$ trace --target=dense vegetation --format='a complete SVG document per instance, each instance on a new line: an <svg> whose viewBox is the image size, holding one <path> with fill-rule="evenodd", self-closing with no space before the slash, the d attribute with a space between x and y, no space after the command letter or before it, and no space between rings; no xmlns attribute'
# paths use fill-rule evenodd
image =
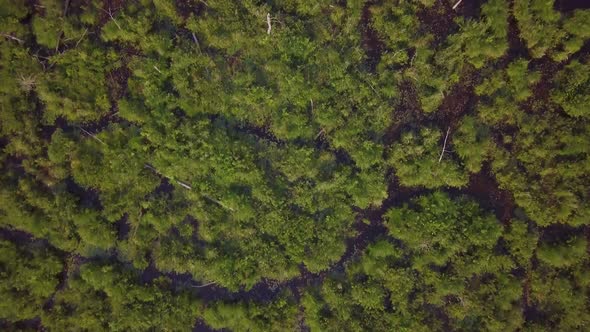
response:
<svg viewBox="0 0 590 332"><path fill-rule="evenodd" d="M0 326L3 330L122 331L227 329L237 331L590 331L590 9L567 8L547 0L493 0L459 3L448 0L338 1L116 0L0 0L0 294Z"/></svg>

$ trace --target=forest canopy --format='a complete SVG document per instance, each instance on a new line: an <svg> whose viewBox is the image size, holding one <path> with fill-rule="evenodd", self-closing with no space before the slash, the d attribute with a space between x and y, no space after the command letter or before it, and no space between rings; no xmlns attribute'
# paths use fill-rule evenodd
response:
<svg viewBox="0 0 590 332"><path fill-rule="evenodd" d="M393 0L389 1L235 0L0 0L0 329L10 331L212 331L590 331L590 6L582 1L544 0Z"/></svg>

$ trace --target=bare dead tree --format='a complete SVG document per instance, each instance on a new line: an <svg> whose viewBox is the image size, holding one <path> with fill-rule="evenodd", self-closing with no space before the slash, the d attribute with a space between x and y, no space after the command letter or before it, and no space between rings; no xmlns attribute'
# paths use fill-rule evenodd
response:
<svg viewBox="0 0 590 332"><path fill-rule="evenodd" d="M106 10L105 10L101 8L100 9L107 14L118 28L119 30L123 30L122 29L121 27L113 16L112 13L110 6L107 12Z"/></svg>
<svg viewBox="0 0 590 332"><path fill-rule="evenodd" d="M83 39L88 31L88 29L86 28L79 40L77 42L74 48L77 48L80 43Z"/></svg>
<svg viewBox="0 0 590 332"><path fill-rule="evenodd" d="M452 8L454 11L462 2L462 0L459 0Z"/></svg>
<svg viewBox="0 0 590 332"><path fill-rule="evenodd" d="M6 33L0 33L0 35L4 37L18 42L22 44L23 42L24 44L24 40L18 38Z"/></svg>
<svg viewBox="0 0 590 332"><path fill-rule="evenodd" d="M209 286L218 283L216 282L211 282L209 283L197 286L192 286L191 284L191 287L196 288L201 288Z"/></svg>
<svg viewBox="0 0 590 332"><path fill-rule="evenodd" d="M271 18L270 13L267 13L266 19L268 28L267 29L267 34L270 35L271 33L272 27L271 22Z"/></svg>
<svg viewBox="0 0 590 332"><path fill-rule="evenodd" d="M323 129L321 129L314 139L316 140L321 136L324 134L325 134L325 130Z"/></svg>
<svg viewBox="0 0 590 332"><path fill-rule="evenodd" d="M439 158L438 163L440 163L442 159L446 148L447 140L449 135L450 129L450 127L448 127L444 141L442 150Z"/></svg>
<svg viewBox="0 0 590 332"><path fill-rule="evenodd" d="M81 127L77 127L87 135L91 137L97 141L104 145L106 145L106 143L97 137L93 134L89 132Z"/></svg>

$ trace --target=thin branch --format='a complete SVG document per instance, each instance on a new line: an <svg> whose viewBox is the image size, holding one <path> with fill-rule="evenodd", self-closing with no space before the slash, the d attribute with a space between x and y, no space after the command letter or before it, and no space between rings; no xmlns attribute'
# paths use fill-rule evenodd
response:
<svg viewBox="0 0 590 332"><path fill-rule="evenodd" d="M111 10L110 6L108 10L109 11L107 11L102 8L99 8L103 11L108 15L118 28L119 30L123 30L122 29L118 23L113 16Z"/></svg>
<svg viewBox="0 0 590 332"><path fill-rule="evenodd" d="M462 2L462 0L459 0L452 8L454 11Z"/></svg>
<svg viewBox="0 0 590 332"><path fill-rule="evenodd" d="M132 238L136 238L135 237L137 230L139 227L143 213L142 209L140 208L139 212L137 225L134 228L134 232L133 230Z"/></svg>
<svg viewBox="0 0 590 332"><path fill-rule="evenodd" d="M267 13L267 18L266 16L268 28L267 30L267 34L270 35L271 33L272 28L271 21L270 13Z"/></svg>
<svg viewBox="0 0 590 332"><path fill-rule="evenodd" d="M217 283L215 282L211 282L209 283L197 286L190 285L192 286L190 287L196 288L200 288L208 286L215 284Z"/></svg>
<svg viewBox="0 0 590 332"><path fill-rule="evenodd" d="M149 169L153 171L155 173L170 180L173 180L172 178L160 172L155 168L151 165L147 163L144 163L144 167ZM186 183L183 182L178 180L174 180L175 182L185 188L189 190L192 190L192 187Z"/></svg>
<svg viewBox="0 0 590 332"><path fill-rule="evenodd" d="M321 135L325 134L324 128L323 130L322 128L319 133L318 133L314 139L315 140L317 140Z"/></svg>
<svg viewBox="0 0 590 332"><path fill-rule="evenodd" d="M63 34L63 31L61 31L58 36L57 42L56 45L55 52L58 53L60 43L62 34Z"/></svg>
<svg viewBox="0 0 590 332"><path fill-rule="evenodd" d="M1 36L5 37L18 42L20 43L24 43L24 40L20 39L9 34L4 33L0 33Z"/></svg>
<svg viewBox="0 0 590 332"><path fill-rule="evenodd" d="M230 207L227 206L220 201L214 199L207 195L203 195L203 197L217 204L223 208L232 212L234 212L234 210Z"/></svg>
<svg viewBox="0 0 590 332"><path fill-rule="evenodd" d="M192 187L185 183L181 181L177 180L176 181L177 183L183 187L187 189L192 190Z"/></svg>
<svg viewBox="0 0 590 332"><path fill-rule="evenodd" d="M68 9L70 2L70 0L66 0L65 3L63 15L65 17L67 14Z"/></svg>
<svg viewBox="0 0 590 332"><path fill-rule="evenodd" d="M91 133L81 127L77 127L89 136L93 138L104 145L106 145L106 143Z"/></svg>
<svg viewBox="0 0 590 332"><path fill-rule="evenodd" d="M153 67L158 73L162 74L162 73L158 68L158 67L154 65Z"/></svg>
<svg viewBox="0 0 590 332"><path fill-rule="evenodd" d="M314 111L314 104L312 99L310 97L311 109L312 114Z"/></svg>
<svg viewBox="0 0 590 332"><path fill-rule="evenodd" d="M154 167L147 163L144 163L144 167L149 169L158 174L160 174Z"/></svg>
<svg viewBox="0 0 590 332"><path fill-rule="evenodd" d="M191 33L193 40L197 46L197 47L199 51L199 53L203 53L201 51L200 45L196 36L194 32L191 32Z"/></svg>
<svg viewBox="0 0 590 332"><path fill-rule="evenodd" d="M80 38L77 42L74 48L77 48L79 44L85 36L88 31L87 27L84 32Z"/></svg>
<svg viewBox="0 0 590 332"><path fill-rule="evenodd" d="M439 158L438 163L440 163L443 157L445 150L450 130L450 127L448 127L444 141L442 150Z"/></svg>

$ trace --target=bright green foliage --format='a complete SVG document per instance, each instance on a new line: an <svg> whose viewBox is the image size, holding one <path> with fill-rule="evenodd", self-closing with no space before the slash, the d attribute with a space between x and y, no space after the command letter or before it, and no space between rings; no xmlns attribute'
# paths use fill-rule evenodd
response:
<svg viewBox="0 0 590 332"><path fill-rule="evenodd" d="M586 258L588 244L585 238L581 236L577 237L574 237L561 244L542 243L537 250L537 257L543 262L551 266L559 268L563 267L567 267L578 263Z"/></svg>
<svg viewBox="0 0 590 332"><path fill-rule="evenodd" d="M428 128L423 128L419 133L409 132L403 134L400 142L393 145L390 152L390 164L395 168L396 174L400 179L400 183L406 186L422 186L428 188L434 188L444 186L457 187L461 187L467 184L468 177L465 171L452 158L448 153L440 161L440 154L443 148L444 140L443 133L439 130Z"/></svg>
<svg viewBox="0 0 590 332"><path fill-rule="evenodd" d="M174 293L161 289L166 287L169 281L165 278L156 279L152 284L140 285L137 281L137 277L132 273L113 266L91 263L81 266L79 275L72 275L69 279L66 287L55 294L55 302L52 308L42 315L43 324L50 329L63 331L77 329L97 331L143 331L153 329L171 330L178 331L191 329L197 317L199 303L184 293Z"/></svg>
<svg viewBox="0 0 590 332"><path fill-rule="evenodd" d="M389 210L386 215L388 228L391 235L402 240L412 254L412 266L419 271L424 284L427 288L423 295L423 300L438 306L444 306L446 313L453 319L452 324L459 329L478 330L485 326L490 330L516 329L522 322L518 303L520 282L508 274L512 265L508 258L494 253L493 249L503 231L495 217L482 211L476 203L465 197L452 199L443 193L437 192L428 196L422 196L412 201L412 205Z"/></svg>
<svg viewBox="0 0 590 332"><path fill-rule="evenodd" d="M460 126L453 135L453 146L455 151L463 161L467 170L472 173L476 173L480 171L483 163L485 161L490 157L491 152L494 147L494 143L490 134L490 131L488 127L479 123L475 117L467 116L462 119Z"/></svg>
<svg viewBox="0 0 590 332"><path fill-rule="evenodd" d="M424 327L418 322L411 322L409 318L401 319L385 309L384 304L386 293L385 289L377 283L369 281L352 283L345 280L333 279L327 279L323 284L320 290L310 290L302 300L306 314L306 322L312 331L364 331L368 330L379 331L388 331L392 328L403 330L414 328L418 331L424 331Z"/></svg>
<svg viewBox="0 0 590 332"><path fill-rule="evenodd" d="M23 39L28 32L27 26L20 24L19 21L25 18L29 12L24 0L0 0L0 30L4 34L17 37L18 38ZM3 36L2 38L7 38Z"/></svg>
<svg viewBox="0 0 590 332"><path fill-rule="evenodd" d="M448 38L449 46L440 53L442 64L457 63L453 66L461 67L466 60L476 68L482 68L488 61L497 59L504 55L508 49L508 40L507 42L509 5L505 0L490 0L481 6L481 13L482 17L479 21L475 20L458 19L458 23L460 27L459 33L452 35Z"/></svg>
<svg viewBox="0 0 590 332"><path fill-rule="evenodd" d="M58 0L44 0L39 2L43 9L43 15L35 16L32 23L32 28L35 35L36 42L41 45L51 49L57 48L59 44L59 40L62 32L63 20L63 2Z"/></svg>
<svg viewBox="0 0 590 332"><path fill-rule="evenodd" d="M150 170L145 167L147 156L142 152L141 139L136 128L125 128L114 126L96 136L97 139L88 138L67 152L64 157L70 160L72 175L76 182L89 189L97 189L104 209L102 213L105 217L113 222L121 218L125 211L139 211L139 201L159 184L159 179Z"/></svg>
<svg viewBox="0 0 590 332"><path fill-rule="evenodd" d="M372 26L380 36L388 50L382 54L378 67L379 75L381 79L381 90L386 95L395 96L399 95L398 86L404 82L410 82L416 86L421 106L424 111L428 113L435 111L443 100L444 93L451 86L447 76L448 71L437 68L434 58L433 34L425 33L421 30L418 15L423 8L416 3L405 1L390 1L377 5L370 6ZM427 5L433 5L430 1Z"/></svg>
<svg viewBox="0 0 590 332"><path fill-rule="evenodd" d="M98 212L81 204L81 200L72 194L64 182L51 190L29 179L22 179L17 186L7 186L0 191L0 198L2 202L0 209L0 224L28 232L39 238L48 238L49 242L60 249L85 253L90 251L110 249L115 243L114 229Z"/></svg>
<svg viewBox="0 0 590 332"><path fill-rule="evenodd" d="M418 95L422 109L428 113L435 111L441 104L443 100L454 84L458 83L474 68L480 69L488 62L499 58L505 54L508 48L507 36L508 28L508 4L502 0L492 0L482 5L480 19L458 19L459 31L449 36L443 45L436 45L433 41L433 36L429 34L420 34L420 30L415 16L418 12L415 6L408 4L404 1L402 5L391 9L384 7L376 7L377 18L375 22L375 27L386 35L385 40L391 42L387 45L392 49L391 54L385 54L382 59L382 66L389 66L409 64L402 76L416 86ZM410 48L414 48L411 57L408 52ZM390 22L383 22L385 18L389 18ZM393 16L388 17L386 13Z"/></svg>
<svg viewBox="0 0 590 332"><path fill-rule="evenodd" d="M508 189L513 193L517 204L522 207L530 218L543 227L552 223L568 223L572 225L580 225L589 223L590 209L586 203L588 199L588 176L589 166L590 128L587 123L560 117L552 113L547 113L542 116L534 116L528 115L523 118L521 127L515 136L511 151L502 149L495 152L493 167L495 175L501 187Z"/></svg>
<svg viewBox="0 0 590 332"><path fill-rule="evenodd" d="M415 14L418 8L416 4L406 1L389 1L379 5L373 5L370 7L373 27L380 35L387 47L393 50L398 50L395 52L382 55L381 66L385 65L390 66L407 64L410 60L408 51L418 43L419 36L418 35L419 22Z"/></svg>
<svg viewBox="0 0 590 332"><path fill-rule="evenodd" d="M538 239L539 237L538 230L529 226L526 222L518 219L513 219L510 224L509 231L504 234L503 238L506 242L509 250L518 265L521 266L530 268L530 262L537 247ZM533 229L529 231L529 228Z"/></svg>
<svg viewBox="0 0 590 332"><path fill-rule="evenodd" d="M554 79L554 89L551 96L552 100L563 108L565 112L574 117L590 117L590 66L587 62L581 62L574 60L558 73Z"/></svg>
<svg viewBox="0 0 590 332"><path fill-rule="evenodd" d="M40 322L40 328L55 331L107 331L190 330L195 323L236 331L356 331L588 331L590 270L587 252L590 189L587 48L590 10L557 11L561 5L542 0L493 0L457 4L454 0L330 1L296 0L274 1L153 0L123 1L0 0L0 237L12 240L13 230L40 239L17 245L0 240L0 276L6 300L1 306L2 328L13 330ZM503 224L464 193L502 217ZM531 56L526 55L514 33L519 32ZM68 258L63 269L60 261L51 246Z"/></svg>
<svg viewBox="0 0 590 332"><path fill-rule="evenodd" d="M69 50L51 59L55 66L48 72L37 86L37 90L40 98L46 105L45 118L51 123L58 117L62 116L74 123L80 123L99 119L106 114L110 106L107 94L106 75L109 68L114 59L114 54L105 52L98 49L90 47L86 50Z"/></svg>
<svg viewBox="0 0 590 332"><path fill-rule="evenodd" d="M579 50L583 45L584 41L590 37L590 33L588 28L590 11L586 10L575 10L572 15L564 15L553 9L554 1L540 0L516 0L514 3L514 15L517 21L521 36L527 44L532 57L537 58L547 55L556 61L562 61L567 59L569 55Z"/></svg>
<svg viewBox="0 0 590 332"><path fill-rule="evenodd" d="M171 4L166 1L142 1L128 4L116 13L113 16L102 28L101 33L102 40L109 42L117 41L124 44L128 44L134 47L138 47L148 53L152 52L158 55L162 55L169 51L172 47L172 37L170 27L168 22L162 22L162 27L167 27L157 30L152 28L158 23L160 19L173 17L174 22L180 20L173 12L170 7ZM164 17L158 17L160 13Z"/></svg>
<svg viewBox="0 0 590 332"><path fill-rule="evenodd" d="M36 6L35 14L32 20L32 28L37 44L41 45L49 49L57 51L61 46L68 45L76 47L85 39L89 38L88 34L93 25L98 23L99 10L103 7L99 0L91 0L80 4L61 1L59 0L40 0Z"/></svg>
<svg viewBox="0 0 590 332"><path fill-rule="evenodd" d="M318 289L311 289L303 299L306 315L306 320L312 331L388 331L392 330L411 331L443 330L447 323L454 330L487 330L496 331L515 330L523 326L520 304L522 286L519 280L509 274L513 265L509 258L493 251L502 231L500 225L494 217L481 211L476 203L466 198L451 199L445 194L438 192L414 200L412 206L389 210L386 216L390 234L402 240L402 248L384 239L368 246L359 258L347 266L345 275L333 275Z"/></svg>
<svg viewBox="0 0 590 332"><path fill-rule="evenodd" d="M501 233L501 227L493 215L483 213L476 203L464 197L453 199L441 192L436 192L429 196L422 196L413 200L413 206L407 206L390 210L386 215L387 221L386 225L393 236L402 240L414 254L418 256L417 261L421 267L430 264L443 265L449 260L460 253L471 251L470 246L492 249Z"/></svg>
<svg viewBox="0 0 590 332"><path fill-rule="evenodd" d="M2 298L0 305L0 318L13 322L36 318L42 311L42 307L55 291L59 281L58 277L62 269L62 263L56 255L38 242L27 243L27 247L17 245L5 240L0 240L0 294Z"/></svg>
<svg viewBox="0 0 590 332"><path fill-rule="evenodd" d="M581 231L573 229L559 239L543 241L537 250L537 255L539 263L530 276L530 305L534 306L540 315L529 323L532 329L550 328L557 330L587 330L590 326L590 316L587 297L590 293L590 285L588 277L590 271L588 267L590 262L587 253L587 241L583 235L575 235Z"/></svg>
<svg viewBox="0 0 590 332"><path fill-rule="evenodd" d="M481 84L476 87L475 91L481 98L478 108L479 117L487 123L492 125L505 124L514 125L520 122L524 112L517 106L532 96L532 89L541 77L540 73L536 71L528 72L528 60L520 59L513 62L503 71L496 71L490 77L485 79Z"/></svg>
<svg viewBox="0 0 590 332"><path fill-rule="evenodd" d="M24 49L19 47L14 43L1 43L0 48L0 59L10 65L0 67L0 74L3 78L0 82L0 135L4 137L10 136L11 140L2 148L5 153L16 156L23 159L22 167L30 174L45 182L52 182L52 171L40 171L46 160L42 160L44 142L39 134L39 127L41 120L32 113L35 109L35 101L29 98L37 83L41 68L38 62Z"/></svg>
<svg viewBox="0 0 590 332"><path fill-rule="evenodd" d="M284 293L279 298L275 299L269 304L260 304L255 302L241 303L229 303L217 302L205 308L203 314L203 318L208 325L216 329L229 329L236 332L247 331L255 332L276 331L290 331L294 330L298 327L297 314L298 310L293 298Z"/></svg>

